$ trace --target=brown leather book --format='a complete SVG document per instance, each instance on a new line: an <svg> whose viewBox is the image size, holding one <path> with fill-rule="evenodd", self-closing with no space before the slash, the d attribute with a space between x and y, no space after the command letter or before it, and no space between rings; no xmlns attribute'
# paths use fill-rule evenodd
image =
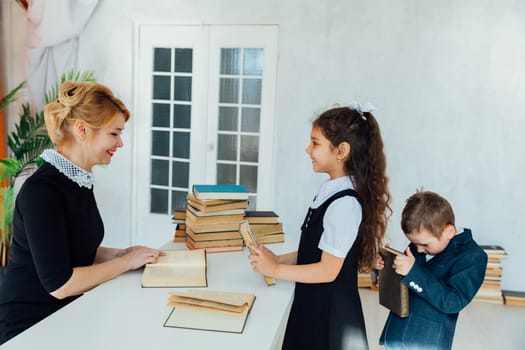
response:
<svg viewBox="0 0 525 350"><path fill-rule="evenodd" d="M384 261L384 268L379 271L379 303L390 310L397 315L401 317L405 317L409 315L409 294L408 287L404 284L401 281L402 276L396 273L392 266L394 260L397 255L403 255L405 254L390 247L382 247L379 252Z"/></svg>

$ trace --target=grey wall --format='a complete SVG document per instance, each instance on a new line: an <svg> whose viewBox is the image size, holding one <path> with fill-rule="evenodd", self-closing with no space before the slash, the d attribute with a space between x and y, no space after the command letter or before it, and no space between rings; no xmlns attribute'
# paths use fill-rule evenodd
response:
<svg viewBox="0 0 525 350"><path fill-rule="evenodd" d="M524 215L525 185L521 174L525 169L521 131L525 125L525 27L524 2L516 0L438 2L409 0L387 1L323 1L299 0L277 1L216 0L188 1L106 1L100 3L80 42L81 68L95 70L100 81L111 86L129 106L133 106L133 71L134 23L271 23L280 25L275 158L275 210L284 221L286 234L297 234L308 204L325 177L312 173L310 162L304 150L308 143L311 119L325 108L351 100L370 101L377 106L376 115L382 129L387 156L394 212L387 237L395 247L403 248L407 241L399 229L399 216L405 199L419 187L438 192L449 199L455 210L458 225L471 227L479 244L500 244L508 250L509 257L504 263L503 288L525 290L525 284L520 269L525 263L525 243L520 222ZM131 166L133 121L129 123L124 140L127 145L109 168L97 170L96 192L106 225L106 244L123 246L129 244L131 201Z"/></svg>

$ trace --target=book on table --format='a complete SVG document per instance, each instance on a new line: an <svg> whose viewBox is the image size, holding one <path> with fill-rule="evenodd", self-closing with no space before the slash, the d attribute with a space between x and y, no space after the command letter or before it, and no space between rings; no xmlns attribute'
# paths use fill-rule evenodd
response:
<svg viewBox="0 0 525 350"><path fill-rule="evenodd" d="M248 200L249 192L243 185L229 184L197 184L193 186L192 191L195 198L202 200L209 199L232 200Z"/></svg>
<svg viewBox="0 0 525 350"><path fill-rule="evenodd" d="M239 231L246 245L250 243L254 245L258 245L258 242L255 235L253 233L250 228L250 224L246 221L242 221L239 227ZM275 279L271 277L267 276L264 276L264 279L267 285L270 286L276 284ZM256 254L255 252L250 249L250 253L252 254Z"/></svg>
<svg viewBox="0 0 525 350"><path fill-rule="evenodd" d="M235 252L239 252L244 250L244 245L236 245L234 246L224 246L210 247L204 248L207 254L210 253L218 253ZM203 249L201 248L197 248L191 245L192 240L187 239L185 242L187 248L191 250L198 249Z"/></svg>
<svg viewBox="0 0 525 350"><path fill-rule="evenodd" d="M257 237L264 235L283 233L283 226L282 222L277 222L279 223L261 224L250 224L250 227L252 231L255 235Z"/></svg>
<svg viewBox="0 0 525 350"><path fill-rule="evenodd" d="M191 210L188 210L186 214L186 221L191 221L197 224L208 224L231 223L240 223L243 219L243 214L231 215L225 215L227 214L222 215L202 216L198 216L194 214Z"/></svg>
<svg viewBox="0 0 525 350"><path fill-rule="evenodd" d="M209 217L229 215L230 216L240 216L244 218L245 212L246 211L242 208L228 209L211 211L201 210L192 206L193 205L189 204L187 206L187 211L191 213L193 216L198 217Z"/></svg>
<svg viewBox="0 0 525 350"><path fill-rule="evenodd" d="M251 224L267 224L278 223L279 217L274 211L247 211L246 210L244 219L250 223Z"/></svg>
<svg viewBox="0 0 525 350"><path fill-rule="evenodd" d="M397 315L401 317L406 317L409 313L409 294L408 287L401 282L402 276L396 273L393 267L393 263L396 256L405 254L390 247L382 247L379 252L384 261L384 268L379 271L379 303L390 310Z"/></svg>
<svg viewBox="0 0 525 350"><path fill-rule="evenodd" d="M144 268L142 276L142 287L207 287L207 266L205 250L199 249L200 250L185 251L179 250L163 251L165 255L159 257L157 263L147 264Z"/></svg>
<svg viewBox="0 0 525 350"><path fill-rule="evenodd" d="M235 209L247 209L249 204L247 200L199 200L194 197L192 193L187 195L188 204L204 213L208 213L218 211L230 210Z"/></svg>
<svg viewBox="0 0 525 350"><path fill-rule="evenodd" d="M255 301L255 294L220 291L200 290L190 290L184 293L180 292L169 293L168 306L173 308L164 324L165 327L172 327L205 330L238 333L242 333L244 329L247 319Z"/></svg>
<svg viewBox="0 0 525 350"><path fill-rule="evenodd" d="M186 225L187 229L191 229L195 233L212 232L235 231L239 229L239 222L228 222L206 223L195 223L192 219L188 217L186 221Z"/></svg>
<svg viewBox="0 0 525 350"><path fill-rule="evenodd" d="M240 239L242 238L238 230L236 231L209 232L204 232L196 233L189 228L186 231L186 235L194 241L202 241L219 240L236 239Z"/></svg>

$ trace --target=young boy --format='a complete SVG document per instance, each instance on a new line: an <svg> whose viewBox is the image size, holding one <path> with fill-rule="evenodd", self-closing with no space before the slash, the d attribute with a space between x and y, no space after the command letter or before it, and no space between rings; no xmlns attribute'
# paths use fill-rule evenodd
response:
<svg viewBox="0 0 525 350"><path fill-rule="evenodd" d="M469 229L456 230L453 210L447 200L433 192L423 191L413 195L408 199L402 214L401 225L403 231L411 242L405 251L406 255L396 257L393 266L397 273L404 276L401 281L409 287L409 317L401 318L391 312L388 317L379 342L387 349L451 349L458 314L473 299L484 279L487 261L487 255L475 242ZM382 268L384 264L381 259L375 267Z"/></svg>

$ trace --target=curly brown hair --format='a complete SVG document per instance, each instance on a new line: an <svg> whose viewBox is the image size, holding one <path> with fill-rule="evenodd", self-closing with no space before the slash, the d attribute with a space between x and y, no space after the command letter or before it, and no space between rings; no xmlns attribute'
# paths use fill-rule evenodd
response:
<svg viewBox="0 0 525 350"><path fill-rule="evenodd" d="M362 112L346 107L336 107L323 112L318 118L313 121L313 127L318 127L325 137L331 142L332 146L336 147L343 142L348 142L350 146L350 156L345 163L345 169L362 201L363 216L358 235L359 252L358 267L360 271L370 271L373 260L383 239L386 229L388 219L392 212L390 204L391 198L388 188L388 178L386 174L386 159L383 148L383 143L378 123L373 115L369 112Z"/></svg>

